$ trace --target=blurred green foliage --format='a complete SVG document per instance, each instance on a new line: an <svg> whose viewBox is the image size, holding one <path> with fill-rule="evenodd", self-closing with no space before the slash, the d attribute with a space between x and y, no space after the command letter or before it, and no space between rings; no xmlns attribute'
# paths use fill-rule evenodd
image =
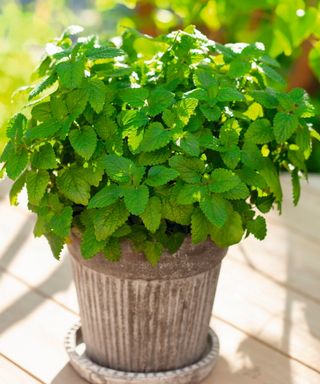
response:
<svg viewBox="0 0 320 384"><path fill-rule="evenodd" d="M41 51L44 42L60 33L65 26L71 23L79 23L91 31L107 36L120 32L125 27L135 27L145 33L153 35L189 25L194 24L209 37L222 43L243 41L248 43L258 41L264 42L268 54L280 61L283 73L287 79L290 87L300 86L307 89L315 98L320 98L319 88L320 72L320 0L171 0L119 0L57 0L53 1L39 0L0 0L0 77L2 85L0 89L0 127L19 106L19 96L11 104L11 94L13 90L27 82ZM320 170L319 149L313 156L311 167ZM0 151L3 134L3 130L0 130Z"/></svg>

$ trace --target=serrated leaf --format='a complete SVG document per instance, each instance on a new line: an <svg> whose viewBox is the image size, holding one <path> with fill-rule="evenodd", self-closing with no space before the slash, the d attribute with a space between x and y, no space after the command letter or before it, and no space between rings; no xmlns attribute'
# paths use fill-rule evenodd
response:
<svg viewBox="0 0 320 384"><path fill-rule="evenodd" d="M159 227L160 226L161 218L161 202L159 198L155 196L152 196L148 201L144 211L140 216L145 226L151 233L155 233Z"/></svg>
<svg viewBox="0 0 320 384"><path fill-rule="evenodd" d="M197 137L191 133L187 132L183 137L183 138L179 140L179 145L183 152L184 152L188 155L192 156L197 157L201 154L200 153L199 141Z"/></svg>
<svg viewBox="0 0 320 384"><path fill-rule="evenodd" d="M171 154L169 149L167 148L163 148L158 150L150 152L144 152L138 155L138 163L141 165L147 166L148 165L152 165L161 164L167 161Z"/></svg>
<svg viewBox="0 0 320 384"><path fill-rule="evenodd" d="M221 110L218 106L214 105L215 106L209 106L204 105L200 106L200 109L203 114L208 121L218 121L221 115Z"/></svg>
<svg viewBox="0 0 320 384"><path fill-rule="evenodd" d="M187 205L181 206L177 205L177 203L175 199L169 196L167 196L162 198L162 216L163 218L182 225L189 225L191 221L191 217L193 210L193 205Z"/></svg>
<svg viewBox="0 0 320 384"><path fill-rule="evenodd" d="M97 240L95 235L95 231L93 225L87 225L82 235L80 244L81 254L85 259L90 259L97 254L103 250L105 245L105 241L104 240L100 241Z"/></svg>
<svg viewBox="0 0 320 384"><path fill-rule="evenodd" d="M128 88L121 90L120 95L121 99L126 103L132 107L143 107L147 98L148 98L149 93L148 89L144 88Z"/></svg>
<svg viewBox="0 0 320 384"><path fill-rule="evenodd" d="M179 190L177 197L177 203L183 205L187 205L192 204L195 202L199 202L206 191L206 189L203 185L195 184L184 184Z"/></svg>
<svg viewBox="0 0 320 384"><path fill-rule="evenodd" d="M61 212L57 213L54 214L50 221L50 227L55 234L62 238L64 238L68 237L70 233L73 216L73 211L72 207L68 206L65 206L62 210Z"/></svg>
<svg viewBox="0 0 320 384"><path fill-rule="evenodd" d="M274 136L272 128L269 120L262 118L263 119L258 119L251 123L248 129L245 134L245 139L251 141L256 144L263 144L268 143L273 140L274 140Z"/></svg>
<svg viewBox="0 0 320 384"><path fill-rule="evenodd" d="M154 187L166 184L170 181L178 177L180 175L179 174L176 170L168 168L164 166L160 165L156 166L154 166L149 169L148 176L145 182L146 184Z"/></svg>
<svg viewBox="0 0 320 384"><path fill-rule="evenodd" d="M55 258L59 260L61 252L63 248L65 242L64 239L51 232L49 233L45 233L45 237L46 237L48 241L52 252Z"/></svg>
<svg viewBox="0 0 320 384"><path fill-rule="evenodd" d="M221 89L220 87L217 97L218 101L222 102L235 101L240 101L244 100L244 97L242 93L235 88L229 87L222 87Z"/></svg>
<svg viewBox="0 0 320 384"><path fill-rule="evenodd" d="M181 179L188 183L199 183L201 180L201 176L205 169L204 163L199 159L194 158L190 158L180 155L174 155L169 161L169 166L179 172Z"/></svg>
<svg viewBox="0 0 320 384"><path fill-rule="evenodd" d="M112 184L106 186L96 193L91 199L88 205L88 208L103 208L108 206L116 202L120 196L121 195L121 191L118 185Z"/></svg>
<svg viewBox="0 0 320 384"><path fill-rule="evenodd" d="M52 169L56 168L57 164L56 159L56 155L52 146L48 143L46 143L37 150L34 151L31 158L31 163L33 168L42 169Z"/></svg>
<svg viewBox="0 0 320 384"><path fill-rule="evenodd" d="M49 173L44 170L41 170L37 171L29 171L26 176L26 184L29 202L34 205L38 205L40 201L44 195L49 183Z"/></svg>
<svg viewBox="0 0 320 384"><path fill-rule="evenodd" d="M236 79L234 78L242 77L249 74L251 70L251 63L242 59L239 58L231 62L228 74L230 77Z"/></svg>
<svg viewBox="0 0 320 384"><path fill-rule="evenodd" d="M9 178L13 179L14 180L24 171L27 166L28 162L28 153L26 149L24 148L17 149L12 146L8 146L4 149L7 149L7 153L3 152L1 160L7 162L6 165L6 172Z"/></svg>
<svg viewBox="0 0 320 384"><path fill-rule="evenodd" d="M144 253L147 259L150 263L151 265L155 267L158 263L161 257L163 250L163 246L161 243L157 242L146 241L144 245Z"/></svg>
<svg viewBox="0 0 320 384"><path fill-rule="evenodd" d="M32 100L32 99L40 94L55 83L57 81L57 77L56 73L52 73L52 74L48 76L43 79L37 84L36 84L32 90L29 94L28 100Z"/></svg>
<svg viewBox="0 0 320 384"><path fill-rule="evenodd" d="M241 180L247 184L251 186L257 187L261 189L263 189L267 187L267 185L263 177L255 171L252 169L248 167L243 167L243 168L237 171L237 173Z"/></svg>
<svg viewBox="0 0 320 384"><path fill-rule="evenodd" d="M268 186L273 193L279 203L280 204L281 204L282 198L282 189L281 187L279 175L274 165L270 159L266 159L265 167L258 172L262 175Z"/></svg>
<svg viewBox="0 0 320 384"><path fill-rule="evenodd" d="M250 194L250 192L248 188L245 183L240 182L240 183L230 190L223 193L222 196L227 199L231 200L235 200L244 199L244 200L248 198Z"/></svg>
<svg viewBox="0 0 320 384"><path fill-rule="evenodd" d="M191 222L191 230L192 242L193 244L197 244L203 242L207 239L210 230L210 226L207 220L205 215L202 213L200 209L196 209L192 215Z"/></svg>
<svg viewBox="0 0 320 384"><path fill-rule="evenodd" d="M25 116L23 114L19 113L18 113L11 118L8 124L7 130L6 131L7 137L11 139L17 143L20 142L26 127L27 120Z"/></svg>
<svg viewBox="0 0 320 384"><path fill-rule="evenodd" d="M259 68L260 68L261 72L265 74L267 78L268 78L276 82L277 83L284 85L285 83L285 81L281 75L275 70L271 67L267 66L269 65L262 64Z"/></svg>
<svg viewBox="0 0 320 384"><path fill-rule="evenodd" d="M298 172L296 169L291 172L291 176L292 190L293 202L295 206L298 204L300 197L301 192L300 179L298 173Z"/></svg>
<svg viewBox="0 0 320 384"><path fill-rule="evenodd" d="M118 131L118 127L115 121L112 119L103 115L99 117L99 118L95 123L95 129L98 135L105 141L110 140L116 135Z"/></svg>
<svg viewBox="0 0 320 384"><path fill-rule="evenodd" d="M207 89L210 87L214 86L218 86L218 82L217 81L214 77L213 73L208 71L208 70L197 68L193 76L193 82L195 86L198 86Z"/></svg>
<svg viewBox="0 0 320 384"><path fill-rule="evenodd" d="M125 206L123 200L105 208L97 209L93 219L96 237L98 241L105 240L111 236L115 231L125 223L129 215L129 213Z"/></svg>
<svg viewBox="0 0 320 384"><path fill-rule="evenodd" d="M265 165L265 161L266 159L262 157L262 155L259 149L254 143L250 142L245 142L242 148L241 155L241 159L242 161L247 167L258 170L263 168Z"/></svg>
<svg viewBox="0 0 320 384"><path fill-rule="evenodd" d="M174 99L174 94L167 90L162 88L156 88L150 92L150 95L147 100L148 100L148 114L151 116L155 116L162 112L173 103Z"/></svg>
<svg viewBox="0 0 320 384"><path fill-rule="evenodd" d="M241 158L241 153L240 148L236 145L232 145L226 149L223 150L220 154L223 161L225 165L231 169L235 169L237 166Z"/></svg>
<svg viewBox="0 0 320 384"><path fill-rule="evenodd" d="M114 181L121 183L127 183L129 182L135 167L134 163L129 159L120 156L114 155L106 155L102 161L104 166L106 170L107 175Z"/></svg>
<svg viewBox="0 0 320 384"><path fill-rule="evenodd" d="M57 120L56 119L51 117L44 121L38 125L31 128L26 132L26 137L31 140L35 139L39 139L50 138L55 135L56 131L57 133L61 127L61 123Z"/></svg>
<svg viewBox="0 0 320 384"><path fill-rule="evenodd" d="M224 225L220 228L216 226L211 226L210 231L210 236L212 240L220 247L227 247L231 245L236 244L240 242L244 233L241 217L238 212L233 211L229 213L228 218Z"/></svg>
<svg viewBox="0 0 320 384"><path fill-rule="evenodd" d="M103 59L108 59L113 58L124 55L124 51L120 49L113 47L93 47L86 51L86 57L92 60Z"/></svg>
<svg viewBox="0 0 320 384"><path fill-rule="evenodd" d="M59 63L55 67L59 77L61 84L70 89L75 88L80 88L81 84L84 77L84 69L85 69L83 60L78 60L74 61L67 61Z"/></svg>
<svg viewBox="0 0 320 384"><path fill-rule="evenodd" d="M94 79L90 79L86 81L85 90L87 91L89 104L90 104L93 109L96 113L100 113L103 109L105 101L106 95L106 87L103 81L99 79L95 78Z"/></svg>
<svg viewBox="0 0 320 384"><path fill-rule="evenodd" d="M266 90L257 90L253 91L250 93L254 100L260 104L264 107L268 109L272 109L278 106L279 103L277 99L267 88Z"/></svg>
<svg viewBox="0 0 320 384"><path fill-rule="evenodd" d="M247 226L248 231L254 235L257 239L262 240L266 237L267 232L266 223L265 219L262 216L258 216L256 219L248 221Z"/></svg>
<svg viewBox="0 0 320 384"><path fill-rule="evenodd" d="M50 102L44 102L34 106L31 111L31 114L34 119L41 122L45 121L50 118L52 118L52 114Z"/></svg>
<svg viewBox="0 0 320 384"><path fill-rule="evenodd" d="M187 98L179 101L176 105L176 111L178 119L179 119L183 126L187 125L191 116L195 113L195 110L198 104L198 100L194 98Z"/></svg>
<svg viewBox="0 0 320 384"><path fill-rule="evenodd" d="M135 215L139 215L143 213L146 207L148 200L149 196L149 192L148 187L144 185L139 185L141 186L134 186L126 188L123 189L124 201L127 208L131 214Z"/></svg>
<svg viewBox="0 0 320 384"><path fill-rule="evenodd" d="M241 182L240 178L233 172L230 170L219 168L214 170L211 174L209 189L212 192L220 193L232 190L235 187Z"/></svg>
<svg viewBox="0 0 320 384"><path fill-rule="evenodd" d="M62 194L70 200L77 204L87 205L90 197L90 186L86 180L83 177L82 169L77 167L70 167L59 171L56 181L58 188Z"/></svg>
<svg viewBox="0 0 320 384"><path fill-rule="evenodd" d="M87 92L83 89L75 89L66 94L66 102L67 108L69 112L70 118L72 119L71 121L79 117L84 111L88 102L88 96Z"/></svg>
<svg viewBox="0 0 320 384"><path fill-rule="evenodd" d="M139 147L139 151L149 152L154 151L161 148L165 146L169 143L171 139L171 135L170 131L166 130L161 123L157 122L152 122L148 127L145 132L143 139Z"/></svg>
<svg viewBox="0 0 320 384"><path fill-rule="evenodd" d="M103 177L104 173L104 169L103 165L98 162L97 164L92 164L85 168L82 168L81 171L83 179L91 186L93 186L98 187Z"/></svg>
<svg viewBox="0 0 320 384"><path fill-rule="evenodd" d="M70 131L69 135L69 139L72 146L77 153L81 156L87 160L89 160L93 154L96 148L97 142L97 137L95 132L93 128L89 126L85 126L80 129L75 129Z"/></svg>
<svg viewBox="0 0 320 384"><path fill-rule="evenodd" d="M116 238L110 238L106 244L103 250L103 252L107 260L114 262L119 261L121 257L121 249L119 240Z"/></svg>
<svg viewBox="0 0 320 384"><path fill-rule="evenodd" d="M289 114L282 112L278 112L275 116L273 121L274 125L273 130L274 128L274 133L276 140L279 144L283 143L290 138L297 128L299 123L298 118L294 115Z"/></svg>
<svg viewBox="0 0 320 384"><path fill-rule="evenodd" d="M229 203L219 195L211 194L213 195L208 195L203 198L200 202L200 207L202 211L210 222L220 228L225 224L228 218L228 213L230 209L230 203Z"/></svg>
<svg viewBox="0 0 320 384"><path fill-rule="evenodd" d="M26 182L26 172L20 175L20 176L11 187L9 196L10 198L10 204L13 205L17 205L17 198L19 194L22 190Z"/></svg>

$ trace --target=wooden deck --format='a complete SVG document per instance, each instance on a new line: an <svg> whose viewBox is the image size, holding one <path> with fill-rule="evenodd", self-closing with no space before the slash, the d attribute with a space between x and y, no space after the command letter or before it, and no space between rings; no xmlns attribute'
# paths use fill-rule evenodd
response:
<svg viewBox="0 0 320 384"><path fill-rule="evenodd" d="M290 201L291 192L288 178L283 177L283 185L286 198L283 217L279 217L274 213L269 215L269 232L267 238L263 243L250 238L231 248L223 264L212 320L212 324L221 339L221 356L213 374L202 384L320 384L320 177L314 176L303 187L302 200L298 208L294 209ZM0 384L85 384L70 367L62 344L66 330L78 319L76 297L71 275L69 260L65 255L59 263L52 257L45 239L33 239L32 232L34 217L26 211L25 202L17 208L8 206L8 182L1 182L0 190Z"/></svg>

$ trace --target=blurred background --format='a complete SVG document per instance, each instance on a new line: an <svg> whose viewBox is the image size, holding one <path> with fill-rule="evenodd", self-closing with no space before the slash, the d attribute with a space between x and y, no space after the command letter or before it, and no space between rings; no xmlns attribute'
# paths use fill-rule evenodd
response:
<svg viewBox="0 0 320 384"><path fill-rule="evenodd" d="M280 61L282 74L288 80L288 88L299 86L306 89L311 95L316 106L320 106L320 0L175 0L171 1L163 0L53 0L0 0L0 153L5 143L5 125L9 117L22 105L22 96L16 95L12 97L14 90L28 83L46 42L60 34L68 24L79 24L85 27L88 33L98 33L104 37L109 37L119 33L126 27L134 27L147 34L154 35L193 24L212 39L223 43L244 41L249 42L260 41L264 43L268 54ZM320 172L320 144L316 142L308 166L310 172ZM320 130L319 122L316 129Z"/></svg>

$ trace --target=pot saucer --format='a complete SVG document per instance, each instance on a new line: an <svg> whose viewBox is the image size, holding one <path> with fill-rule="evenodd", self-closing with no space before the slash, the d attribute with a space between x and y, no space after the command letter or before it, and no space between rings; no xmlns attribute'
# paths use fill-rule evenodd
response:
<svg viewBox="0 0 320 384"><path fill-rule="evenodd" d="M82 338L81 325L78 321L68 332L65 339L65 347L70 359L71 364L78 374L90 383L95 384L187 384L197 384L204 380L211 372L217 360L219 353L219 340L215 332L210 328L209 330L207 348L203 357L197 362L183 368L168 371L160 372L141 373L121 371L98 365L89 359L85 352L85 347Z"/></svg>

